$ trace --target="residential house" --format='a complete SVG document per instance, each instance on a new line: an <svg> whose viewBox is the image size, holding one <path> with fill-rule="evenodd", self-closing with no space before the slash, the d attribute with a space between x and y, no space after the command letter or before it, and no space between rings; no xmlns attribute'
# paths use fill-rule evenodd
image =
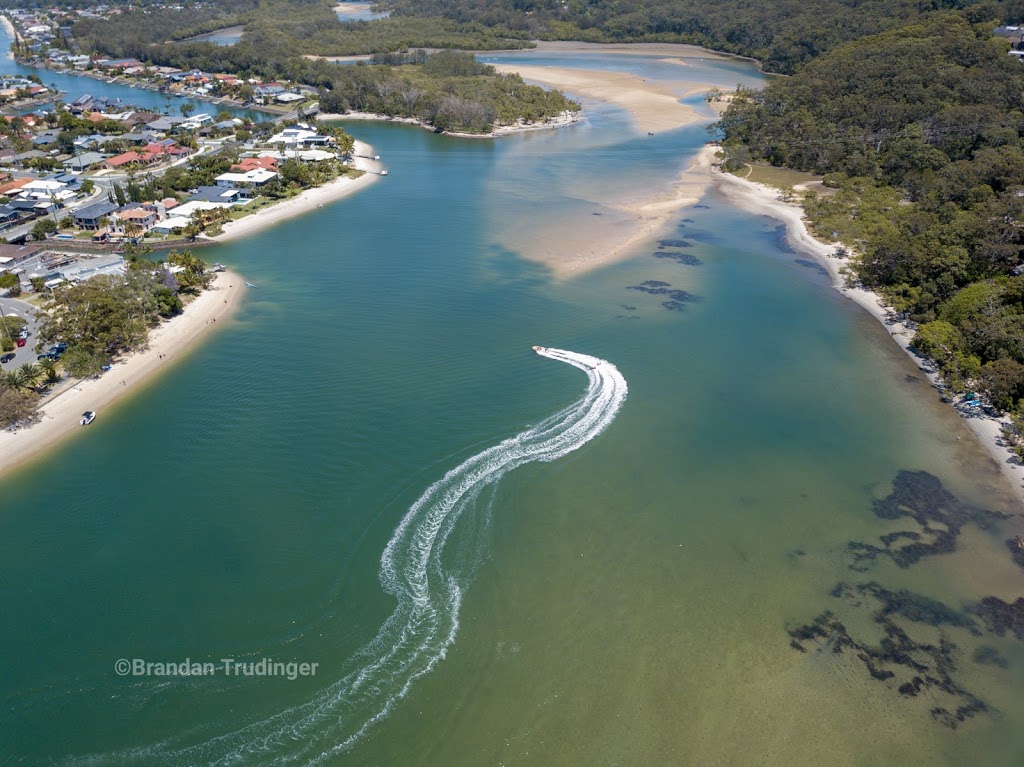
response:
<svg viewBox="0 0 1024 767"><path fill-rule="evenodd" d="M171 234L178 233L190 225L191 219L178 215L174 215L167 218L154 224L151 230L155 233L162 234Z"/></svg>
<svg viewBox="0 0 1024 767"><path fill-rule="evenodd" d="M143 207L133 207L110 214L110 229L116 234L143 233L157 222L158 216L157 212ZM132 231L135 226L137 230Z"/></svg>
<svg viewBox="0 0 1024 767"><path fill-rule="evenodd" d="M188 198L188 202L175 211L177 215L188 215L180 211L191 203L210 203L219 206L230 206L240 204L246 204L252 200L252 192L246 188L235 188L218 185L216 186L201 186Z"/></svg>
<svg viewBox="0 0 1024 767"><path fill-rule="evenodd" d="M63 162L62 165L66 170L73 171L84 171L94 166L102 163L110 156L108 155L90 151L86 152L80 153Z"/></svg>
<svg viewBox="0 0 1024 767"><path fill-rule="evenodd" d="M215 182L218 187L259 187L278 177L278 173L262 168L258 168L251 170L239 173L228 172L216 177Z"/></svg>
<svg viewBox="0 0 1024 767"><path fill-rule="evenodd" d="M332 137L322 135L301 124L295 127L287 128L270 138L267 143L276 144L282 144L288 147L308 148L329 146L335 142Z"/></svg>
<svg viewBox="0 0 1024 767"><path fill-rule="evenodd" d="M83 229L96 230L100 229L100 220L117 211L118 206L111 202L105 200L82 208L72 212L71 217L76 227Z"/></svg>
<svg viewBox="0 0 1024 767"><path fill-rule="evenodd" d="M245 173L254 170L261 169L271 171L277 171L278 167L278 162L277 158L269 156L261 156L257 157L249 157L241 158L238 163L232 165L229 170L235 173Z"/></svg>
<svg viewBox="0 0 1024 767"><path fill-rule="evenodd" d="M8 196L19 193L25 185L31 183L34 179L25 177L27 178L16 179L0 185L0 196Z"/></svg>
<svg viewBox="0 0 1024 767"><path fill-rule="evenodd" d="M128 151L112 157L110 157L103 161L102 167L105 169L116 169L129 167L141 164L143 163L143 156L137 152L133 151Z"/></svg>

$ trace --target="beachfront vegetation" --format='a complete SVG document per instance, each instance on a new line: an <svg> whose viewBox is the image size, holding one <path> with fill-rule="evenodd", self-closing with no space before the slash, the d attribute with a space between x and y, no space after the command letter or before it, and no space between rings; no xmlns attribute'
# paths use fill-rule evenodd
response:
<svg viewBox="0 0 1024 767"><path fill-rule="evenodd" d="M978 389L999 409L1015 409L1024 398L1024 129L1024 65L1007 55L1007 43L990 35L994 25L981 12L995 12L995 6L978 6L963 13L934 14L923 23L867 37L821 56L790 78L776 80L760 91L740 90L719 123L728 155L727 168L738 168L751 159L823 175L835 195L809 195L804 204L817 236L854 247L853 272L865 286L882 294L895 311L919 325L913 346L934 360L953 390Z"/></svg>
<svg viewBox="0 0 1024 767"><path fill-rule="evenodd" d="M2 373L0 377L0 428L14 428L29 424L37 418L38 395L24 391L14 384L12 379L13 373Z"/></svg>
<svg viewBox="0 0 1024 767"><path fill-rule="evenodd" d="M101 275L73 285L68 285L54 289L53 298L45 308L47 315L39 330L43 343L63 341L69 346L60 361L64 368L71 376L84 377L96 374L116 357L145 347L150 330L162 321L182 311L181 294L198 292L209 284L205 263L189 252L169 254L166 265L133 256L126 275Z"/></svg>

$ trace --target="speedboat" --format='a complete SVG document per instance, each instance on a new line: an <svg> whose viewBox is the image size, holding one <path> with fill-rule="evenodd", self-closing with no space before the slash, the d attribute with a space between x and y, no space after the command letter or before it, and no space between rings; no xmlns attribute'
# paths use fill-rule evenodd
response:
<svg viewBox="0 0 1024 767"><path fill-rule="evenodd" d="M96 417L96 413L92 411L87 411L83 413L83 414L79 423L84 426L92 423Z"/></svg>
<svg viewBox="0 0 1024 767"><path fill-rule="evenodd" d="M259 287L257 285L250 282L245 282L245 285L250 288L255 288Z"/></svg>
<svg viewBox="0 0 1024 767"><path fill-rule="evenodd" d="M545 351L546 351L546 348L542 346L536 345L532 346L533 350L538 352Z"/></svg>

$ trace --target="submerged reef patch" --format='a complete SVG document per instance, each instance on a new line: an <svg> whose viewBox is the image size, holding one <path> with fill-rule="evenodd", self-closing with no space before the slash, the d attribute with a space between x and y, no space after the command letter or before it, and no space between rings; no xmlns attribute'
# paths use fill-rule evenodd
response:
<svg viewBox="0 0 1024 767"><path fill-rule="evenodd" d="M1006 515L972 506L961 501L944 488L940 480L932 474L922 471L900 471L895 478L893 490L887 497L873 502L872 509L877 517L887 520L909 519L917 523L918 529L897 531L880 536L878 545L852 541L847 547L853 559L850 569L862 572L868 570L878 556L888 556L901 568L908 568L925 556L954 552L963 525L972 523L986 529L993 519L1002 518Z"/></svg>
<svg viewBox="0 0 1024 767"><path fill-rule="evenodd" d="M1010 603L992 595L966 605L949 605L935 598L904 589L890 589L875 581L853 584L840 582L829 594L840 603L823 610L811 622L786 626L790 647L812 658L838 663L840 655L893 692L941 725L954 729L979 714L992 711L989 704L965 685L975 677L963 674L963 664L1007 670L1010 661L993 645L977 643L980 637L1011 637L1024 642L1024 596ZM854 542L848 545L854 556L853 570L865 571L875 557L885 555L905 569L925 556L953 551L963 526L972 523L987 528L996 519L1009 516L966 504L949 492L935 476L923 471L901 471L894 479L892 493L872 503L872 512L881 520L913 520L918 529L899 530L879 536L879 546ZM1018 537L1006 542L1012 553L1015 547L1024 550ZM963 650L956 642L968 645Z"/></svg>
<svg viewBox="0 0 1024 767"><path fill-rule="evenodd" d="M701 259L689 253L682 253L660 250L652 254L655 258L664 259L669 259L683 265L694 266L698 266L703 264Z"/></svg>
<svg viewBox="0 0 1024 767"><path fill-rule="evenodd" d="M627 290L633 290L656 296L663 296L667 298L660 304L665 308L672 311L682 311L686 304L699 301L699 297L682 290L672 288L670 283L658 280L648 280L638 285L627 286Z"/></svg>
<svg viewBox="0 0 1024 767"><path fill-rule="evenodd" d="M847 652L858 660L871 678L886 683L896 693L908 699L916 698L924 691L931 706L929 713L935 721L953 729L978 714L989 710L988 704L957 681L959 648L941 631L937 642L916 638L899 622L962 629L972 634L980 633L970 617L933 599L905 591L890 591L873 582L854 585L838 584L831 594L855 606L871 610L871 618L880 630L880 636L868 640L856 639L831 610L824 611L809 623L787 628L791 646L802 653L841 655Z"/></svg>

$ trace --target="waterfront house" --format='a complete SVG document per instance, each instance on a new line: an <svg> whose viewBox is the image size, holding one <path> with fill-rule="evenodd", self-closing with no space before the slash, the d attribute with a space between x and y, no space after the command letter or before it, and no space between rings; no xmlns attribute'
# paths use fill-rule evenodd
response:
<svg viewBox="0 0 1024 767"><path fill-rule="evenodd" d="M95 230L100 229L100 220L108 216L117 210L118 205L105 200L93 204L72 212L71 216L75 226L82 229Z"/></svg>
<svg viewBox="0 0 1024 767"><path fill-rule="evenodd" d="M278 162L277 158L270 156L258 156L241 158L238 163L232 165L229 170L235 173L245 173L249 171L261 169L271 171L277 171L278 167Z"/></svg>
<svg viewBox="0 0 1024 767"><path fill-rule="evenodd" d="M111 214L109 218L111 231L118 234L126 234L130 228L134 226L139 227L139 232L145 232L157 222L157 212L140 206L121 210Z"/></svg>
<svg viewBox="0 0 1024 767"><path fill-rule="evenodd" d="M182 216L174 215L156 223L152 228L151 231L158 234L175 234L188 227L191 222L190 219Z"/></svg>
<svg viewBox="0 0 1024 767"><path fill-rule="evenodd" d="M325 147L333 144L333 138L320 134L301 124L295 127L287 128L270 138L267 143L274 144L282 144L288 147L310 148L315 147Z"/></svg>
<svg viewBox="0 0 1024 767"><path fill-rule="evenodd" d="M252 192L248 189L218 185L216 186L202 186L189 196L187 203L176 210L176 215L188 215L182 212L190 203L213 203L219 206L230 206L240 204L246 204L252 200Z"/></svg>
<svg viewBox="0 0 1024 767"><path fill-rule="evenodd" d="M216 177L215 182L218 187L259 187L278 177L278 173L266 169L262 167L238 173L228 172Z"/></svg>

